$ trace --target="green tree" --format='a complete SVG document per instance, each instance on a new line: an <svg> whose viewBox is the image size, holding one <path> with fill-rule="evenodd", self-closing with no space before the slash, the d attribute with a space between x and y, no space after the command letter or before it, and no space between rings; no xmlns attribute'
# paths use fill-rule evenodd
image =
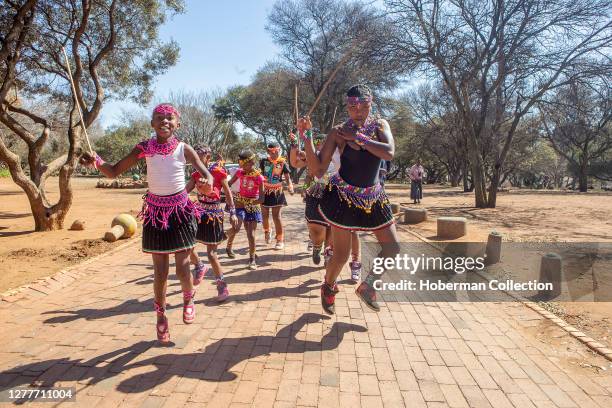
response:
<svg viewBox="0 0 612 408"><path fill-rule="evenodd" d="M0 137L0 159L8 165L14 182L24 190L29 200L37 231L62 228L67 213L71 206L73 193L70 180L76 166L84 138L74 97L71 93L68 71L62 52L64 46L69 56L78 104L82 108L85 128L90 128L98 116L105 101L114 98L128 98L142 103L150 100L152 80L177 61L179 47L173 42L163 42L158 37L159 28L170 14L183 11L182 1L145 0L141 1L115 0L24 0L4 2L0 10L0 78L0 122L27 145L29 172L25 172L18 157ZM42 162L42 152L48 144L54 124L50 116L39 114L31 108L35 102L48 104L66 112L64 138L67 142L66 153L47 164ZM59 170L60 199L55 203L48 202L44 193L44 179ZM16 94L26 102L22 104Z"/></svg>

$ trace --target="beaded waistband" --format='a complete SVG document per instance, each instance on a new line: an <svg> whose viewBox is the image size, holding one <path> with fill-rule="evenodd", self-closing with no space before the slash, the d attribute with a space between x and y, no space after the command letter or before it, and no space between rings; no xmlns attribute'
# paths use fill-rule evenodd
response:
<svg viewBox="0 0 612 408"><path fill-rule="evenodd" d="M246 211L250 213L261 212L261 208L257 198L251 198L243 197L237 194L234 198L237 208L243 207Z"/></svg>
<svg viewBox="0 0 612 408"><path fill-rule="evenodd" d="M364 210L366 213L370 213L373 205L379 201L387 199L383 186L379 183L373 186L367 187L359 187L351 185L341 178L337 173L330 177L329 183L328 185L330 189L334 186L336 187L342 199L350 205L353 205Z"/></svg>
<svg viewBox="0 0 612 408"><path fill-rule="evenodd" d="M271 183L265 182L264 185L264 189L265 193L273 193L278 194L283 191L283 187L282 183Z"/></svg>
<svg viewBox="0 0 612 408"><path fill-rule="evenodd" d="M144 201L142 209L138 216L142 220L144 225L150 224L154 227L164 230L169 228L169 219L172 214L176 215L179 219L186 220L191 216L199 217L201 214L201 209L190 200L187 192L184 190L176 194L168 196L161 196L148 192L144 196Z"/></svg>

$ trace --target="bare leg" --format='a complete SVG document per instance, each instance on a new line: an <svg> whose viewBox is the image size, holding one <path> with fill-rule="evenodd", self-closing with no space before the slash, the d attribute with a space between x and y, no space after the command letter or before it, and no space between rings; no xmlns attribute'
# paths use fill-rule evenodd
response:
<svg viewBox="0 0 612 408"><path fill-rule="evenodd" d="M240 230L242 226L243 222L241 218L238 218L238 223L235 230L233 227L229 229L226 233L228 237L226 245L226 249L228 256L229 257L233 258L235 256L232 251L233 242L235 238L235 237Z"/></svg>
<svg viewBox="0 0 612 408"><path fill-rule="evenodd" d="M393 224L388 227L374 232L377 239L382 248L378 256L385 258L393 258L400 251L397 235L395 224ZM356 293L367 306L376 311L381 310L376 300L376 291L374 288L374 282L381 277L371 271L370 272L358 287Z"/></svg>
<svg viewBox="0 0 612 408"><path fill-rule="evenodd" d="M275 238L277 242L284 242L283 227L281 217L281 213L282 207L274 207L276 208L272 208L272 215L275 228Z"/></svg>
<svg viewBox="0 0 612 408"><path fill-rule="evenodd" d="M322 247L323 244L326 238L326 227L322 225L314 223L308 223L309 234L313 244L313 246L318 247Z"/></svg>
<svg viewBox="0 0 612 408"><path fill-rule="evenodd" d="M197 265L201 262L200 261L199 257L197 253L196 247L194 247L191 252L190 255L190 260L191 264L196 265Z"/></svg>
<svg viewBox="0 0 612 408"><path fill-rule="evenodd" d="M312 249L312 260L315 265L319 265L321 260L321 251L324 241L326 237L326 231L327 227L319 224L313 223L308 223L309 234L310 236L313 248Z"/></svg>
<svg viewBox="0 0 612 408"><path fill-rule="evenodd" d="M265 240L266 243L269 243L271 235L270 227L269 223L270 213L270 208L262 206L263 229L264 230Z"/></svg>
<svg viewBox="0 0 612 408"><path fill-rule="evenodd" d="M166 302L166 297L167 285L169 270L169 255L165 254L152 254L153 263L154 271L154 296L155 300L161 307L165 308Z"/></svg>
<svg viewBox="0 0 612 408"><path fill-rule="evenodd" d="M352 261L359 261L360 259L360 246L361 248L358 232L354 231L351 234L351 255Z"/></svg>
<svg viewBox="0 0 612 408"><path fill-rule="evenodd" d="M191 250L179 252L175 253L176 273L180 281L183 293L184 306L183 307L183 320L185 324L193 323L195 316L195 306L193 300L195 293L192 275L190 272L189 263L189 258Z"/></svg>
<svg viewBox="0 0 612 408"><path fill-rule="evenodd" d="M193 291L193 287L192 276L190 272L189 265L189 258L191 251L182 251L175 254L176 269L176 273L181 283L182 291L185 292L189 292Z"/></svg>
<svg viewBox="0 0 612 408"><path fill-rule="evenodd" d="M217 244L213 245L209 244L207 247L207 254L209 262L217 279L219 279L223 274L221 265L218 258L217 249Z"/></svg>
<svg viewBox="0 0 612 408"><path fill-rule="evenodd" d="M167 283L169 271L169 255L165 254L152 254L154 273L154 289L155 307L157 314L157 320L156 327L158 340L166 344L170 339L167 317L165 316L166 302Z"/></svg>
<svg viewBox="0 0 612 408"><path fill-rule="evenodd" d="M249 254L251 255L255 254L256 249L255 242L255 232L257 228L257 222L251 221L247 221L249 222L245 222L245 229L247 233L248 242L249 246Z"/></svg>
<svg viewBox="0 0 612 408"><path fill-rule="evenodd" d="M351 232L347 230L342 229L332 226L332 237L334 252L326 267L325 282L329 285L334 285L342 269L348 260L350 252L350 245Z"/></svg>

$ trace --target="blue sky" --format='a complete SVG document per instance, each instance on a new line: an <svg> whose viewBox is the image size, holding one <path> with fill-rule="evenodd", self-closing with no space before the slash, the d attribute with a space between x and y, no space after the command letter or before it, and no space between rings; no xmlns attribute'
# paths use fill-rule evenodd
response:
<svg viewBox="0 0 612 408"><path fill-rule="evenodd" d="M199 91L219 88L224 89L235 84L247 84L259 68L277 56L278 49L265 29L268 14L276 0L186 0L186 12L171 19L160 30L161 38L172 38L179 43L181 49L178 63L165 74L157 78L154 90L157 99L163 99L173 90ZM122 110L139 110L138 105L123 101L111 101L104 104L100 119L103 127L119 124Z"/></svg>

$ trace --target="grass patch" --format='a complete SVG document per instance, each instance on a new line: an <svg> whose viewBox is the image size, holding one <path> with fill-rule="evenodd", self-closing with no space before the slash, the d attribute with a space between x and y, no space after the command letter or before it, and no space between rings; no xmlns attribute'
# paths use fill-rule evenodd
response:
<svg viewBox="0 0 612 408"><path fill-rule="evenodd" d="M0 168L0 178L7 178L11 177L9 170L5 168Z"/></svg>

